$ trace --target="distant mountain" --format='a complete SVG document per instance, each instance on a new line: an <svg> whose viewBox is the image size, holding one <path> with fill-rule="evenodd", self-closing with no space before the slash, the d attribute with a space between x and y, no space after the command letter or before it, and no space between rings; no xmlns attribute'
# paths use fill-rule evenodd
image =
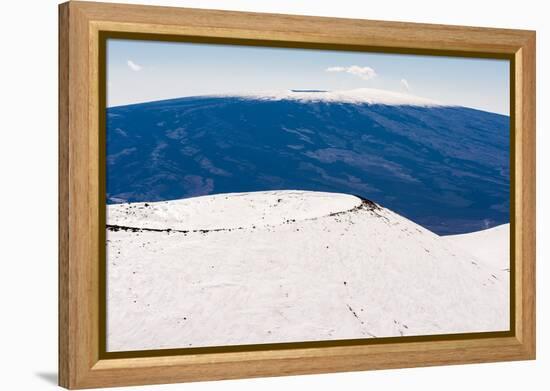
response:
<svg viewBox="0 0 550 391"><path fill-rule="evenodd" d="M439 234L454 234L475 231L509 222L509 117L463 107L443 106L425 99L383 91L363 89L354 91L332 92L317 90L294 90L282 93L191 97L109 108L107 112L107 195L109 203L170 200L209 194L289 189L348 193L370 199Z"/></svg>

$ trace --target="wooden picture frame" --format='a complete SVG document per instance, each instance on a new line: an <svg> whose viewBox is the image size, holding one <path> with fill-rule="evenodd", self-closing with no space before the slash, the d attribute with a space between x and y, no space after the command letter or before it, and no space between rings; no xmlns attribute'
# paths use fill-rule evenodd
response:
<svg viewBox="0 0 550 391"><path fill-rule="evenodd" d="M69 1L59 6L59 385L71 389L303 374L531 359L535 357L535 32L531 31L266 14ZM233 42L252 45L341 49L347 50L474 57L505 58L511 60L511 126L513 170L511 186L512 200L511 284L512 326L510 332L490 334L372 340L368 343L292 344L270 347L259 345L241 349L211 350L193 350L187 353L158 351L150 355L121 356L105 354L100 341L105 337L103 308L105 303L104 266L100 261L105 252L104 215L104 185L100 179L105 168L102 156L105 152L100 129L104 125L101 113L105 98L99 82L106 77L100 63L104 58L104 34L111 36L135 34L167 40L183 40L192 38L195 42Z"/></svg>

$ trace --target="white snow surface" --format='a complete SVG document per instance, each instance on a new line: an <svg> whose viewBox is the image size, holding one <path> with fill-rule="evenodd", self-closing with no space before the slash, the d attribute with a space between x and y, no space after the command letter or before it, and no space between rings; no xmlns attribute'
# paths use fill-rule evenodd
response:
<svg viewBox="0 0 550 391"><path fill-rule="evenodd" d="M306 198L303 191L266 191L247 193L231 193L219 195L210 195L178 200L149 203L140 203L126 204L126 208L119 205L111 205L107 206L108 220L114 224L133 227L162 229L169 228L176 230L191 230L246 227L251 228L257 225L281 225L288 219L301 220L306 220L330 214L330 212L350 209L360 204L360 200L356 196L334 193L310 192ZM271 213L272 209L276 209L276 213Z"/></svg>
<svg viewBox="0 0 550 391"><path fill-rule="evenodd" d="M334 91L310 90L293 90L269 91L258 93L242 93L215 95L213 96L229 96L247 99L272 100L293 100L307 102L313 101L351 103L360 103L390 105L407 105L429 107L442 105L436 101L405 93L369 88L361 88L352 90Z"/></svg>
<svg viewBox="0 0 550 391"><path fill-rule="evenodd" d="M480 262L494 270L494 275L504 282L507 292L509 292L510 272L510 224L504 224L492 228L472 233L447 236L443 237L455 246L468 252L478 259Z"/></svg>
<svg viewBox="0 0 550 391"><path fill-rule="evenodd" d="M107 250L107 351L120 351L384 337L460 333L509 330L509 290L505 275L496 273L494 264L487 262L468 247L457 245L448 237L441 237L389 210L350 195L299 191L272 191L266 192L214 195L167 202L109 205L108 213ZM496 240L487 243L497 246L505 245Z"/></svg>
<svg viewBox="0 0 550 391"><path fill-rule="evenodd" d="M504 224L492 228L472 233L456 235L445 236L445 239L449 240L458 247L468 251L484 263L497 269L505 271L510 269L510 224Z"/></svg>

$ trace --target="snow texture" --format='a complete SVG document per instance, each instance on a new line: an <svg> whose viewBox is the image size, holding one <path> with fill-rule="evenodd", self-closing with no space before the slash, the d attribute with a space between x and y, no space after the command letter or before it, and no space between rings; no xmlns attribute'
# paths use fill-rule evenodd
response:
<svg viewBox="0 0 550 391"><path fill-rule="evenodd" d="M507 273L498 271L504 263L487 262L484 253L470 246L505 246L502 240L476 240L467 235L441 237L373 202L344 194L295 191L271 191L214 195L164 202L108 205L107 250L107 345L108 351L117 351L367 338L509 330L509 297ZM498 228L496 237L502 237L503 229Z"/></svg>
<svg viewBox="0 0 550 391"><path fill-rule="evenodd" d="M479 259L488 265L503 270L508 270L510 262L510 250L509 246L510 224L504 224L499 226L473 233L445 236L445 239L449 240L457 246L468 250Z"/></svg>

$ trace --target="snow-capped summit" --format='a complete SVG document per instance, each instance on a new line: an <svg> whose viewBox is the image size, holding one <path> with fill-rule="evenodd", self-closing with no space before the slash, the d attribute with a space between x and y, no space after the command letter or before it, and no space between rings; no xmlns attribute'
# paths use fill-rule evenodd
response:
<svg viewBox="0 0 550 391"><path fill-rule="evenodd" d="M208 230L246 228L265 226L276 226L292 221L302 221L314 219L328 215L336 211L349 210L359 206L362 201L357 197L345 194L320 192L308 192L289 190L283 191L266 191L213 195L166 201L107 206L108 220L114 224L139 228L182 230Z"/></svg>
<svg viewBox="0 0 550 391"><path fill-rule="evenodd" d="M220 96L231 96L243 98L265 100L292 100L308 102L311 101L319 101L349 103L359 104L358 103L389 105L400 105L430 107L435 106L441 106L441 104L433 100L405 93L369 88L359 88L359 89L336 91L316 90L296 89L280 91L270 91L259 93L247 93L225 94Z"/></svg>
<svg viewBox="0 0 550 391"><path fill-rule="evenodd" d="M509 326L508 273L500 272L466 250L380 205L351 195L297 191L262 192L222 194L163 202L110 205L108 211L108 334L107 339L109 351L211 346L441 334L507 330Z"/></svg>

